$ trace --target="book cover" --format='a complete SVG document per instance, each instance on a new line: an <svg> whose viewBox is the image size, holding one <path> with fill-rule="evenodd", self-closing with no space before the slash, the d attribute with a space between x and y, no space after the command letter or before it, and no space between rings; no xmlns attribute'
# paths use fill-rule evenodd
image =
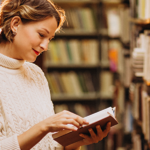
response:
<svg viewBox="0 0 150 150"><path fill-rule="evenodd" d="M107 123L110 122L111 122L111 126L113 126L117 124L118 124L118 122L116 118L115 117L115 108L109 107L105 109L95 113L84 118L90 123L88 125L84 125L76 131L67 130L63 130L53 134L52 136L54 140L61 144L61 145L66 146L76 142L82 140L83 138L79 136L80 133L90 135L88 131L89 128L92 128L95 132L96 134L96 126L99 125L101 126L102 130L104 130L106 126Z"/></svg>

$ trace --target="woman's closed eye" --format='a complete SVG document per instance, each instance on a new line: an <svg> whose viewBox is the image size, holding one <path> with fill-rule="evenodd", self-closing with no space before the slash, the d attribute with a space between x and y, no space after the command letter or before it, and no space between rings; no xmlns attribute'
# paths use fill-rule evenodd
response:
<svg viewBox="0 0 150 150"><path fill-rule="evenodd" d="M39 32L39 36L43 38L44 36L45 38L45 35L40 33Z"/></svg>
<svg viewBox="0 0 150 150"><path fill-rule="evenodd" d="M47 37L43 34L39 33L39 36L42 38ZM50 39L49 38L49 43L51 41L53 37Z"/></svg>

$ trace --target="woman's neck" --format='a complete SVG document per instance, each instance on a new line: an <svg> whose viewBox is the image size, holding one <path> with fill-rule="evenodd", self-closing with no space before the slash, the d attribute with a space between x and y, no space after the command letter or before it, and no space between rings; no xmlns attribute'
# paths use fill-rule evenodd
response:
<svg viewBox="0 0 150 150"><path fill-rule="evenodd" d="M14 48L13 43L9 42L3 42L1 43L0 44L0 53L8 57L15 59L17 59L17 58L14 54Z"/></svg>

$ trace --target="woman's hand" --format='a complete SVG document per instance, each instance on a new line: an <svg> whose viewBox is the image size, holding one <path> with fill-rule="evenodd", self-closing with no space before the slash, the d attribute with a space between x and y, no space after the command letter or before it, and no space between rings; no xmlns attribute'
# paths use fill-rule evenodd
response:
<svg viewBox="0 0 150 150"><path fill-rule="evenodd" d="M83 145L87 145L95 143L97 143L107 136L110 130L111 124L111 123L110 121L107 125L105 130L103 132L99 124L97 127L96 125L97 133L96 135L92 129L90 127L89 132L91 136L90 137L86 135L82 134L79 135L84 138L83 141Z"/></svg>
<svg viewBox="0 0 150 150"><path fill-rule="evenodd" d="M97 133L96 135L95 132L90 128L89 130L90 136L84 135L85 134L80 134L81 137L83 137L83 140L77 142L69 145L65 147L65 150L76 150L80 149L80 146L85 145L89 145L95 143L97 143L107 136L110 130L111 125L110 121L107 125L105 130L103 132L99 124L97 127L96 125Z"/></svg>
<svg viewBox="0 0 150 150"><path fill-rule="evenodd" d="M84 124L88 124L88 122L83 118L75 114L65 110L61 112L54 115L50 117L45 120L44 121L44 122L46 129L47 132L52 132L59 131L64 129L68 129L74 131L75 131L79 128Z"/></svg>

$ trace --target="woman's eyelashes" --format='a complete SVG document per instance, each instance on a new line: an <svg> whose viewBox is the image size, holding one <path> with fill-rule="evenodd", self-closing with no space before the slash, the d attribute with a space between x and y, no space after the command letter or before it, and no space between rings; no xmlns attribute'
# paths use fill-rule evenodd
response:
<svg viewBox="0 0 150 150"><path fill-rule="evenodd" d="M43 34L39 33L39 36L42 38L47 37ZM52 38L48 40L50 41L48 42L50 42Z"/></svg>
<svg viewBox="0 0 150 150"><path fill-rule="evenodd" d="M45 37L45 35L40 33L39 32L39 36L43 38Z"/></svg>

